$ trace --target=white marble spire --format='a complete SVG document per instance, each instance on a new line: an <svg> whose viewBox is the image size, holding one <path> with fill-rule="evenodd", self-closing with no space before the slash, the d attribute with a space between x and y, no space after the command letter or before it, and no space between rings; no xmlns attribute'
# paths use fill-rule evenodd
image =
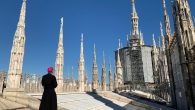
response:
<svg viewBox="0 0 195 110"><path fill-rule="evenodd" d="M171 31L170 22L169 15L167 13L166 9L166 5L165 0L162 0L163 2L164 16L164 22L165 26L166 38L167 44L165 45L168 45L170 43L171 39Z"/></svg>
<svg viewBox="0 0 195 110"><path fill-rule="evenodd" d="M25 43L26 38L25 35L25 25L26 9L26 0L23 0L22 6L20 14L19 21L17 25L17 28L14 36L13 43L11 51L9 67L8 73L7 88L20 88L20 82L22 74L23 61L24 57Z"/></svg>
<svg viewBox="0 0 195 110"><path fill-rule="evenodd" d="M94 43L94 58L93 62L92 73L93 74L92 78L93 76L92 81L92 88L93 90L97 90L98 88L98 68L96 60L96 48Z"/></svg>
<svg viewBox="0 0 195 110"><path fill-rule="evenodd" d="M138 23L139 25L138 20L139 18L136 11L135 4L135 0L132 0L132 20L131 18L132 26L132 32L131 30L132 34L132 35L136 35L138 37L139 34Z"/></svg>
<svg viewBox="0 0 195 110"><path fill-rule="evenodd" d="M113 84L112 75L112 71L111 62L109 65L110 69L109 67L109 90L112 91L113 91Z"/></svg>
<svg viewBox="0 0 195 110"><path fill-rule="evenodd" d="M120 49L118 48L117 52L118 50L117 55L116 69L117 80L118 84L117 85L119 86L123 84L123 72L120 58ZM120 41L119 39L119 43L120 45Z"/></svg>
<svg viewBox="0 0 195 110"><path fill-rule="evenodd" d="M63 76L64 60L64 55L63 40L63 16L61 19L61 24L60 28L59 39L58 46L56 54L55 69L55 74L58 85L56 89L56 92L63 92Z"/></svg>
<svg viewBox="0 0 195 110"><path fill-rule="evenodd" d="M162 24L160 21L160 29L162 41L162 51L165 51L165 43L163 31Z"/></svg>
<svg viewBox="0 0 195 110"><path fill-rule="evenodd" d="M104 50L103 53L103 58L102 71L102 91L106 91L106 70L105 63L105 59Z"/></svg>
<svg viewBox="0 0 195 110"><path fill-rule="evenodd" d="M80 52L80 56L78 69L78 73L79 87L79 92L84 92L84 74L85 72L84 67L85 69L84 63L84 59L83 44L83 34L82 32L81 37Z"/></svg>
<svg viewBox="0 0 195 110"><path fill-rule="evenodd" d="M141 46L144 45L144 41L143 34L140 30L140 44Z"/></svg>

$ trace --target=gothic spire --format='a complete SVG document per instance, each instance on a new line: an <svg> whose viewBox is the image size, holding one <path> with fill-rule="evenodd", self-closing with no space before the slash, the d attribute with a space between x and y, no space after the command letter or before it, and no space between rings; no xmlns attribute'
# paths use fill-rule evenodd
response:
<svg viewBox="0 0 195 110"><path fill-rule="evenodd" d="M109 65L109 71L112 71L111 62Z"/></svg>
<svg viewBox="0 0 195 110"><path fill-rule="evenodd" d="M127 33L127 47L129 47L129 37Z"/></svg>
<svg viewBox="0 0 195 110"><path fill-rule="evenodd" d="M138 27L138 19L139 19L136 11L135 4L135 0L132 0L132 20L131 18L132 26L132 35L136 36L137 38L139 34Z"/></svg>
<svg viewBox="0 0 195 110"><path fill-rule="evenodd" d="M140 44L143 45L144 45L143 33L142 33L140 29Z"/></svg>
<svg viewBox="0 0 195 110"><path fill-rule="evenodd" d="M94 66L97 65L96 60L96 51L95 42L94 44L94 57L93 64Z"/></svg>
<svg viewBox="0 0 195 110"><path fill-rule="evenodd" d="M78 77L79 79L78 78L79 82L79 92L83 92L84 90L84 82L85 72L84 59L83 44L83 34L82 32L81 37L80 52L80 57L78 71L78 75L79 73Z"/></svg>
<svg viewBox="0 0 195 110"><path fill-rule="evenodd" d="M169 15L167 13L165 0L163 0L163 4L164 14L164 19L165 27L166 37L166 41L167 41L166 45L168 45L171 40L171 29L170 24Z"/></svg>
<svg viewBox="0 0 195 110"><path fill-rule="evenodd" d="M161 47L161 37L159 36L158 39L158 43L160 49Z"/></svg>
<svg viewBox="0 0 195 110"><path fill-rule="evenodd" d="M62 92L63 90L63 72L64 60L64 56L63 41L63 18L62 16L61 21L60 28L59 39L57 51L56 55L55 68L55 74L58 84L56 91L58 92ZM68 74L68 80L69 78L69 72Z"/></svg>
<svg viewBox="0 0 195 110"><path fill-rule="evenodd" d="M96 51L95 42L94 45L94 57L93 61L92 74L92 89L95 90L98 88L98 69L96 59Z"/></svg>
<svg viewBox="0 0 195 110"><path fill-rule="evenodd" d="M121 66L120 57L119 53L120 51L120 38L119 41L119 46L117 54L117 66Z"/></svg>
<svg viewBox="0 0 195 110"><path fill-rule="evenodd" d="M104 49L103 52L103 66L101 66L105 68L105 58Z"/></svg>
<svg viewBox="0 0 195 110"><path fill-rule="evenodd" d="M162 50L165 51L165 42L163 32L162 23L160 21L160 29L162 41Z"/></svg>
<svg viewBox="0 0 195 110"><path fill-rule="evenodd" d="M26 39L25 34L25 25L26 9L26 0L23 0L22 6L21 8L19 20L18 22L16 31L14 36L13 43L11 51L9 67L8 74L7 87L10 88L18 88L20 87L20 83L22 71L24 55L25 39Z"/></svg>
<svg viewBox="0 0 195 110"><path fill-rule="evenodd" d="M106 91L106 72L105 61L104 50L103 53L103 59L102 72L102 78L101 76L102 80L102 91Z"/></svg>

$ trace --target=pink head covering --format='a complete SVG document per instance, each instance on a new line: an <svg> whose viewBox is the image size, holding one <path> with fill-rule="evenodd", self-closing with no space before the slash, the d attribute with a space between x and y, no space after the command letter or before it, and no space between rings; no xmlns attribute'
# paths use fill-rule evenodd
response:
<svg viewBox="0 0 195 110"><path fill-rule="evenodd" d="M48 69L48 73L52 73L53 71L53 67L49 67Z"/></svg>

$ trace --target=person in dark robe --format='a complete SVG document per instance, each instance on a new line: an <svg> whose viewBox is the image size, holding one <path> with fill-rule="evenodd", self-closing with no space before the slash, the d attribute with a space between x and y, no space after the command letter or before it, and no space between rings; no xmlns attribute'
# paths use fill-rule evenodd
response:
<svg viewBox="0 0 195 110"><path fill-rule="evenodd" d="M57 83L56 78L53 74L52 76L53 70L52 66L51 68L50 66L48 69L48 74L44 75L42 78L42 85L44 89L44 91L42 97L41 103L39 109L40 110L57 110L57 99L55 89L57 87Z"/></svg>

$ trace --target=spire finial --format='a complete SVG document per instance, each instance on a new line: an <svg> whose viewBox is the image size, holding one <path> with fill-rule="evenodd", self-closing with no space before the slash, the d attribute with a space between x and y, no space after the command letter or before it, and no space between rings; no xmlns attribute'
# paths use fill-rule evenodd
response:
<svg viewBox="0 0 195 110"><path fill-rule="evenodd" d="M83 33L81 33L81 42L83 42Z"/></svg>
<svg viewBox="0 0 195 110"><path fill-rule="evenodd" d="M167 15L166 7L166 3L165 0L161 0L163 1L163 3L164 15Z"/></svg>
<svg viewBox="0 0 195 110"><path fill-rule="evenodd" d="M26 0L23 0L22 7L20 12L20 16L18 24L18 27L25 27L25 23L26 9Z"/></svg>
<svg viewBox="0 0 195 110"><path fill-rule="evenodd" d="M135 2L135 0L132 0L132 9L133 13L136 13Z"/></svg>
<svg viewBox="0 0 195 110"><path fill-rule="evenodd" d="M59 40L58 47L62 47L63 49L63 17L61 17L61 22L60 29Z"/></svg>
<svg viewBox="0 0 195 110"><path fill-rule="evenodd" d="M132 35L137 35L134 37L139 37L139 34L138 23L139 25L138 21L138 17L135 6L135 0L132 0L132 16L131 20L132 24Z"/></svg>
<svg viewBox="0 0 195 110"><path fill-rule="evenodd" d="M63 17L61 17L61 23L63 26Z"/></svg>

